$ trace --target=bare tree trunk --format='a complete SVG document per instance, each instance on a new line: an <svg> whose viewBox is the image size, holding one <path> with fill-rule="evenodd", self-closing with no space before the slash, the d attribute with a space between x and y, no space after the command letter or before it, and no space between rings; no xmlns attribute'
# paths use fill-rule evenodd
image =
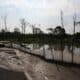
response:
<svg viewBox="0 0 80 80"><path fill-rule="evenodd" d="M61 13L59 14L61 14L60 19L61 17L61 24L62 28L64 28L63 19L63 11L61 9Z"/></svg>
<svg viewBox="0 0 80 80"><path fill-rule="evenodd" d="M3 22L4 22L4 26L5 30L4 28L5 32L7 32L7 15L4 16L2 16Z"/></svg>
<svg viewBox="0 0 80 80"><path fill-rule="evenodd" d="M43 46L43 56L46 57L45 48L45 46Z"/></svg>
<svg viewBox="0 0 80 80"><path fill-rule="evenodd" d="M74 51L73 53L74 47L72 45L72 63L74 63Z"/></svg>
<svg viewBox="0 0 80 80"><path fill-rule="evenodd" d="M74 61L74 50L73 52L74 49L74 45L73 47L75 37L74 36L76 35L73 35L72 44L72 64ZM76 23L75 25L76 21L76 13L73 17L73 23L74 29L73 30L73 34L75 34L75 29Z"/></svg>
<svg viewBox="0 0 80 80"><path fill-rule="evenodd" d="M22 33L25 34L26 28L26 22L24 18L22 20L21 18L21 23Z"/></svg>
<svg viewBox="0 0 80 80"><path fill-rule="evenodd" d="M52 55L52 59L54 59L54 57L53 53L52 46L50 46L51 53Z"/></svg>

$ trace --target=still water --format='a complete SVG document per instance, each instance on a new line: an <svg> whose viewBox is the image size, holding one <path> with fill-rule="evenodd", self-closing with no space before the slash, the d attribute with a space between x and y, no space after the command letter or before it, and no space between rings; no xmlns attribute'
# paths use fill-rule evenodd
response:
<svg viewBox="0 0 80 80"><path fill-rule="evenodd" d="M30 47L30 51L35 54L43 56L47 59L55 60L60 61L71 63L75 63L80 64L80 48L75 46L68 45L66 46L67 45L57 44L54 45L50 44L52 45L44 44L46 45L34 44L28 44L26 45L29 49Z"/></svg>

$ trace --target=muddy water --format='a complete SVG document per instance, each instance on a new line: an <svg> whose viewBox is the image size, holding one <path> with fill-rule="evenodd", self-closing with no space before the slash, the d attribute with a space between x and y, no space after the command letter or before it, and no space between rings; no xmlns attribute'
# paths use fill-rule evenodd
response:
<svg viewBox="0 0 80 80"><path fill-rule="evenodd" d="M73 46L69 45L69 46L59 44L53 45L45 45L33 44L29 44L27 45L31 50L31 52L36 54L41 55L45 57L47 59L55 60L62 61L70 63L75 63L80 64L80 48Z"/></svg>

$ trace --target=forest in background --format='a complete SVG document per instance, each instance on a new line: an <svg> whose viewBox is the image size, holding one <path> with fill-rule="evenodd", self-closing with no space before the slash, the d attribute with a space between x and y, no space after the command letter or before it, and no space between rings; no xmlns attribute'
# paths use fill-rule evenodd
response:
<svg viewBox="0 0 80 80"><path fill-rule="evenodd" d="M80 46L79 43L80 45L80 33L75 33L74 35L68 34L64 33L66 34L60 34L56 35L52 34L41 34L43 33L39 34L23 34L19 32L0 32L0 41L7 41L19 43L35 43L48 44L57 44L62 43L68 45L75 44L73 45Z"/></svg>

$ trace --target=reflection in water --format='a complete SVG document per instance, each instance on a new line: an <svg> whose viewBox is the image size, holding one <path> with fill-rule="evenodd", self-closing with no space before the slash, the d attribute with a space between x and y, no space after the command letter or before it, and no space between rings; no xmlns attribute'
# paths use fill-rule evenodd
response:
<svg viewBox="0 0 80 80"><path fill-rule="evenodd" d="M38 44L33 44L33 49L40 49L42 45Z"/></svg>
<svg viewBox="0 0 80 80"><path fill-rule="evenodd" d="M59 51L57 50L62 51L63 51L65 47L65 45L61 44L57 44L53 45L54 50Z"/></svg>
<svg viewBox="0 0 80 80"><path fill-rule="evenodd" d="M33 48L32 51L33 49L32 53L34 51L35 54L38 54L43 56L47 59L52 59L56 60L61 61L72 63L80 63L80 59L79 56L80 58L79 54L79 50L77 55L77 48L71 45L67 45L67 46L63 44L56 44L52 45L54 44L51 44L47 45L49 44L44 45L38 44L33 44ZM79 49L80 51L80 48Z"/></svg>
<svg viewBox="0 0 80 80"><path fill-rule="evenodd" d="M65 47L66 46L62 44L58 44L52 45L50 43L49 48L51 51L53 58L54 60L53 48L55 52L56 51L61 51L61 58L63 62L63 52Z"/></svg>
<svg viewBox="0 0 80 80"><path fill-rule="evenodd" d="M53 45L49 45L49 48L47 48L51 51L52 57L53 60L54 58L53 49Z"/></svg>
<svg viewBox="0 0 80 80"><path fill-rule="evenodd" d="M69 51L72 55L72 64L74 61L74 46L73 45L69 45L68 48Z"/></svg>
<svg viewBox="0 0 80 80"><path fill-rule="evenodd" d="M45 51L45 46L43 44L43 56L45 57L46 56Z"/></svg>

